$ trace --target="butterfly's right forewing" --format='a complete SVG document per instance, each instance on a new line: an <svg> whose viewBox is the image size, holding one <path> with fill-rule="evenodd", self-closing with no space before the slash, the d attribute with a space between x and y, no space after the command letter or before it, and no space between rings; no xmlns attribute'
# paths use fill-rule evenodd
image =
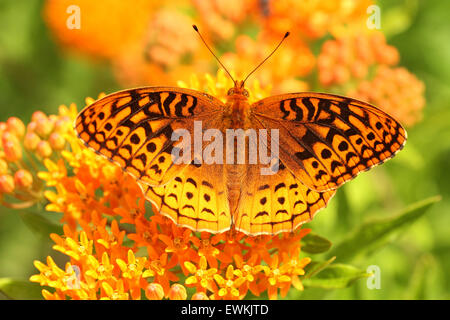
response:
<svg viewBox="0 0 450 320"><path fill-rule="evenodd" d="M252 105L252 115L261 126L267 129L278 129L280 138L279 146L280 152L280 161L301 181L310 189L321 192L335 189L361 172L366 170L391 158L402 148L406 141L406 132L399 122L383 111L366 103L349 98L329 94L309 93L296 93L270 97L262 100Z"/></svg>

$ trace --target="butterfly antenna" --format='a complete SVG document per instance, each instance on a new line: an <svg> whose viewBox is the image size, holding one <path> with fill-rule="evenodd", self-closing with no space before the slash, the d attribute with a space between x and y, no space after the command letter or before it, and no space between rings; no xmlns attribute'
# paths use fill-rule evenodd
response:
<svg viewBox="0 0 450 320"><path fill-rule="evenodd" d="M236 82L230 73L211 49L206 42L200 33L196 25L192 25L193 28L198 34L204 44L211 53L222 67L230 77L235 84L236 84Z"/></svg>
<svg viewBox="0 0 450 320"><path fill-rule="evenodd" d="M286 32L283 38L282 39L272 52L259 64L250 72L244 80L242 85L244 84L251 74L252 74L263 64L270 58L281 45L286 38L290 35L290 32Z"/></svg>

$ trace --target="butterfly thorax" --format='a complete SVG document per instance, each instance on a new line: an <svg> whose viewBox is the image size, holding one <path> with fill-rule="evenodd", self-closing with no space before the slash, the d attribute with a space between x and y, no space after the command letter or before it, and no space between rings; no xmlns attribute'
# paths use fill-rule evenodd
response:
<svg viewBox="0 0 450 320"><path fill-rule="evenodd" d="M249 93L244 87L242 81L236 81L235 86L228 91L227 98L226 109L224 113L225 123L229 128L238 129L247 129L250 125L249 120L250 105L248 101Z"/></svg>

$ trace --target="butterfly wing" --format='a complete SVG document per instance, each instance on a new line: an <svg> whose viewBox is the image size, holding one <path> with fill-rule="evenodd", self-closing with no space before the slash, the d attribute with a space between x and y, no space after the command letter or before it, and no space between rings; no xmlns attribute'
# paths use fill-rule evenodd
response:
<svg viewBox="0 0 450 320"><path fill-rule="evenodd" d="M239 199L236 208L232 207L234 228L249 235L276 234L283 232L291 232L301 225L311 220L317 212L325 207L336 191L318 192L310 189L291 173L283 163L278 161L265 164L260 161L259 163L242 165ZM259 150L270 150L277 141L267 137L267 139L259 138ZM264 127L253 115L250 119L252 128L260 132ZM256 141L249 139L248 144L256 150ZM275 168L274 163L279 163Z"/></svg>
<svg viewBox="0 0 450 320"><path fill-rule="evenodd" d="M192 90L168 87L148 87L117 92L100 99L81 111L76 120L75 127L76 132L80 139L89 147L120 166L139 181L154 186L164 185L174 177L176 173L184 169L188 164L174 162L172 156L174 149L182 143L182 139L171 139L177 129L187 130L193 137L194 121L199 120L207 125L214 119L214 115L222 111L223 105L221 101L209 95ZM191 146L191 159L195 157Z"/></svg>
<svg viewBox="0 0 450 320"><path fill-rule="evenodd" d="M204 93L186 89L167 87L148 87L117 92L100 99L81 111L76 120L75 129L80 139L90 148L120 166L135 178L142 188L147 199L153 203L167 216L180 225L184 225L196 230L206 230L217 232L229 229L231 224L230 211L228 206L225 181L222 166L207 166L195 163L174 163L172 156L174 148L178 148L183 141L172 141L172 134L178 129L186 130L193 137L195 121L201 121L204 127L216 128L220 126L218 114L222 113L224 106L221 101ZM191 159L194 159L194 141L191 141ZM204 143L203 147L207 147L209 143Z"/></svg>
<svg viewBox="0 0 450 320"><path fill-rule="evenodd" d="M313 93L297 93L270 97L259 101L252 105L252 115L261 126L268 129L278 129L280 138L279 147L279 154L280 162L297 178L309 188L320 192L335 189L361 172L369 169L393 157L404 145L406 141L406 132L399 122L383 111L366 103L337 95Z"/></svg>
<svg viewBox="0 0 450 320"><path fill-rule="evenodd" d="M189 166L182 172L176 175L174 179L164 186L158 187L153 187L140 183L141 186L147 199L157 206L160 212L169 218L178 225L187 227L196 231L206 231L215 233L229 230L232 223L231 220L227 190L225 186L224 167L221 165L204 165L200 166Z"/></svg>
<svg viewBox="0 0 450 320"><path fill-rule="evenodd" d="M301 225L311 220L317 212L326 207L329 200L333 197L335 190L321 192L317 192L308 188L285 167L280 167L276 174L264 176L260 174L261 167L257 165L250 165L247 170L246 177L246 183L242 186L239 204L234 217L234 228L247 234L255 235L268 234L270 235L282 232L291 232Z"/></svg>

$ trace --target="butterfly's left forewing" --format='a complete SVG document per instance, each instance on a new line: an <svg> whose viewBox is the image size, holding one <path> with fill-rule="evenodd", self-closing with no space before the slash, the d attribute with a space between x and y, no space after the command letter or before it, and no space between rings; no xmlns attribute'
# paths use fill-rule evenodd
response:
<svg viewBox="0 0 450 320"><path fill-rule="evenodd" d="M192 135L195 120L200 120L206 122L223 109L223 105L219 100L205 94L192 90L168 87L148 87L117 92L98 100L80 112L76 120L75 129L80 139L89 147L120 166L139 181L153 186L164 185L173 178L176 173L182 171L187 164L183 163L176 164L172 159L173 151L183 140L177 141L172 136L177 129L187 130Z"/></svg>
<svg viewBox="0 0 450 320"><path fill-rule="evenodd" d="M399 122L383 111L366 103L352 99L335 95L314 93L298 93L270 97L254 103L251 107L253 121L267 129L279 129L279 157L282 164L310 189L321 192L335 189L347 181L355 177L359 172L364 171L391 158L402 148L406 141L406 132Z"/></svg>
<svg viewBox="0 0 450 320"><path fill-rule="evenodd" d="M223 166L209 166L195 162L194 131L195 121L201 122L204 127L216 128L221 126L219 114L223 112L224 106L219 100L203 93L187 89L167 87L146 87L118 92L98 100L80 112L75 123L75 129L80 139L90 148L118 165L137 180L147 199L157 206L159 211L178 224L200 231L221 232L229 229L231 225L231 217L227 197ZM175 148L179 148L184 139L173 139L173 135L178 128L185 131L190 139L190 162L174 163L173 158ZM177 154L183 155L183 151L178 150ZM208 143L204 142L203 147L207 147Z"/></svg>

